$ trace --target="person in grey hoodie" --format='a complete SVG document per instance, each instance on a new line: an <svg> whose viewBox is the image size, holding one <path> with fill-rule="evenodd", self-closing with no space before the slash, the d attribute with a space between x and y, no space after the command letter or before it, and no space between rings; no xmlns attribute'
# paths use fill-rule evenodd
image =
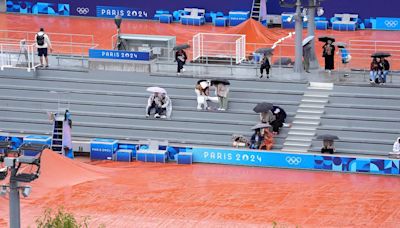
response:
<svg viewBox="0 0 400 228"><path fill-rule="evenodd" d="M223 111L227 110L228 106L228 102L229 86L222 83L219 83L215 85L216 87L216 94L218 98L219 103L219 107L218 110Z"/></svg>

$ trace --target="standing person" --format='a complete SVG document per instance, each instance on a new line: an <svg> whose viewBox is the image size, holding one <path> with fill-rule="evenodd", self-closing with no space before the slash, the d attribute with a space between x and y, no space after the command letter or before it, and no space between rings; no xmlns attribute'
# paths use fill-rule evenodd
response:
<svg viewBox="0 0 400 228"><path fill-rule="evenodd" d="M177 74L180 75L181 70L184 71L186 70L183 67L186 62L187 58L187 56L186 52L182 49L181 49L179 50L175 53L175 60L177 63Z"/></svg>
<svg viewBox="0 0 400 228"><path fill-rule="evenodd" d="M336 46L332 45L332 40L327 40L327 41L323 47L323 56L325 59L325 70L329 72L334 69L334 59L335 47Z"/></svg>
<svg viewBox="0 0 400 228"><path fill-rule="evenodd" d="M35 36L36 46L38 50L38 55L40 59L40 66L43 66L47 67L49 66L48 59L48 50L49 48L51 53L53 49L52 48L50 40L47 34L45 33L43 28L40 28L40 30ZM45 63L46 63L44 66L43 57L45 59Z"/></svg>
<svg viewBox="0 0 400 228"><path fill-rule="evenodd" d="M310 73L309 69L310 65L311 50L312 48L310 42L309 42L303 46L303 60L304 70L308 73Z"/></svg>
<svg viewBox="0 0 400 228"><path fill-rule="evenodd" d="M385 84L386 82L387 76L389 72L390 68L390 65L388 60L384 57L381 58L382 68L383 68L382 71L382 84Z"/></svg>
<svg viewBox="0 0 400 228"><path fill-rule="evenodd" d="M261 60L260 73L261 74L260 79L263 77L263 70L265 69L267 77L268 79L269 77L269 72L271 67L268 56L266 53L263 57L262 62Z"/></svg>
<svg viewBox="0 0 400 228"><path fill-rule="evenodd" d="M224 84L225 83L218 83L216 86L216 92L218 99L219 103L219 107L218 110L222 111L226 111L228 107L228 100L229 86Z"/></svg>

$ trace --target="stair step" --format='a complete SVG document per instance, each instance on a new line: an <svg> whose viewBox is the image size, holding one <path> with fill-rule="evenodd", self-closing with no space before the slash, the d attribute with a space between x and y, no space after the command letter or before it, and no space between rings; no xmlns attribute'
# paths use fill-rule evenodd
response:
<svg viewBox="0 0 400 228"><path fill-rule="evenodd" d="M302 114L297 114L295 117L295 119L306 119L317 120L319 121L321 117L319 116L321 115L309 115L305 113L300 113Z"/></svg>
<svg viewBox="0 0 400 228"><path fill-rule="evenodd" d="M311 143L313 138L312 136L300 136L294 135L290 135L286 138L285 143L288 142L306 142Z"/></svg>
<svg viewBox="0 0 400 228"><path fill-rule="evenodd" d="M319 109L303 108L299 108L297 111L297 113L303 113L318 114L322 114L324 113L324 109Z"/></svg>
<svg viewBox="0 0 400 228"><path fill-rule="evenodd" d="M328 103L329 100L327 99L321 99L305 98L304 100L304 97L301 101L302 103L306 102L307 103L315 103L324 104Z"/></svg>
<svg viewBox="0 0 400 228"><path fill-rule="evenodd" d="M329 97L329 93L315 92L308 91L304 93L304 97L312 97L323 98L327 98Z"/></svg>
<svg viewBox="0 0 400 228"><path fill-rule="evenodd" d="M316 103L304 103L302 102L299 106L299 108L307 108L318 109L322 109L322 111L325 107L325 105L324 104Z"/></svg>
<svg viewBox="0 0 400 228"><path fill-rule="evenodd" d="M282 152L288 152L303 153L307 153L308 151L308 147L307 149L305 148L291 147L293 146L286 146L288 147L284 147L282 150Z"/></svg>
<svg viewBox="0 0 400 228"><path fill-rule="evenodd" d="M309 88L314 88L328 90L332 90L334 85L333 83L329 83L317 82L310 82L308 89Z"/></svg>
<svg viewBox="0 0 400 228"><path fill-rule="evenodd" d="M316 120L311 120L313 119L309 120L299 120L295 119L292 123L293 124L292 128L297 126L298 125L304 125L308 126L306 125L310 126L308 125L314 126L318 126L320 125L320 121Z"/></svg>
<svg viewBox="0 0 400 228"><path fill-rule="evenodd" d="M295 142L288 141L290 142L285 142L283 146L284 149L286 146L290 146L304 148L309 148L311 144L311 142L303 142L293 141Z"/></svg>
<svg viewBox="0 0 400 228"><path fill-rule="evenodd" d="M310 131L315 131L317 129L317 125L297 125L297 124L293 126L292 125L291 130Z"/></svg>
<svg viewBox="0 0 400 228"><path fill-rule="evenodd" d="M294 135L307 136L311 136L311 137L315 136L315 130L311 131L307 130L292 130L288 132L288 135Z"/></svg>

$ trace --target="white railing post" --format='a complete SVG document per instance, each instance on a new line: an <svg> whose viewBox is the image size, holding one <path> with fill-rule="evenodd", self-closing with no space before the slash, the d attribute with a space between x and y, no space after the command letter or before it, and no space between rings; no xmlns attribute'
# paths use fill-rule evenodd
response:
<svg viewBox="0 0 400 228"><path fill-rule="evenodd" d="M3 46L4 45L0 44L0 51L1 65L0 69L3 70L4 70L4 61L3 50Z"/></svg>

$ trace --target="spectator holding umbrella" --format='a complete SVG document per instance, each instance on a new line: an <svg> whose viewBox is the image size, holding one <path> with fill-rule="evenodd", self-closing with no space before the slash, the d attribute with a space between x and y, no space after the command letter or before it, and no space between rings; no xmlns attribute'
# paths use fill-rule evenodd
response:
<svg viewBox="0 0 400 228"><path fill-rule="evenodd" d="M172 109L172 104L169 98L166 94L166 90L162 88L158 87L150 87L146 89L148 90L147 91L152 93L148 99L148 101L146 109L146 117L150 117L151 112L154 108L155 112L154 118L159 118L163 116L163 118L169 117L171 115Z"/></svg>
<svg viewBox="0 0 400 228"><path fill-rule="evenodd" d="M253 131L254 129L254 133L251 138L250 143L250 149L262 149L260 148L264 140L264 133L263 129L268 128L271 126L268 124L263 123L259 123L251 128Z"/></svg>
<svg viewBox="0 0 400 228"><path fill-rule="evenodd" d="M303 51L303 60L304 70L308 73L310 73L309 69L310 67L311 49L312 51L311 42L314 38L314 36L308 36L302 41Z"/></svg>
<svg viewBox="0 0 400 228"><path fill-rule="evenodd" d="M177 74L180 75L181 71L185 71L184 67L183 67L185 64L187 59L187 55L185 51L183 50L190 47L188 44L182 44L184 45L179 45L173 48L174 51L176 51L175 56L175 60L177 63Z"/></svg>
<svg viewBox="0 0 400 228"><path fill-rule="evenodd" d="M371 82L386 84L386 79L390 69L390 65L386 58L391 56L391 54L383 52L377 52L370 56L373 58L373 62L371 64L370 83ZM372 67L374 64L374 68Z"/></svg>
<svg viewBox="0 0 400 228"><path fill-rule="evenodd" d="M336 135L324 134L325 135L320 135L316 138L322 140L323 140L323 147L321 149L321 153L328 153L333 154L336 150L334 146L334 140L338 140L339 139Z"/></svg>
<svg viewBox="0 0 400 228"><path fill-rule="evenodd" d="M276 118L271 111L273 107L273 104L267 102L263 102L258 104L253 108L253 112L260 113L260 122L263 123L271 124Z"/></svg>
<svg viewBox="0 0 400 228"><path fill-rule="evenodd" d="M335 47L333 44L334 41L335 43L335 38L328 36L321 36L323 37L319 37L318 40L325 43L322 48L323 49L323 53L322 56L324 57L325 61L325 70L328 72L332 72L330 71L334 69L334 59Z"/></svg>
<svg viewBox="0 0 400 228"><path fill-rule="evenodd" d="M228 80L220 79L218 80L213 80L211 81L211 85L214 85L216 89L216 94L218 98L219 103L219 107L218 110L223 111L227 110L228 106L228 101L229 87L230 83Z"/></svg>
<svg viewBox="0 0 400 228"><path fill-rule="evenodd" d="M261 61L260 70L260 80L263 76L263 72L265 68L267 78L269 78L269 74L271 66L269 59L269 58L272 54L273 50L272 48L261 48L257 50L256 49L255 53L259 53L263 54L263 57Z"/></svg>
<svg viewBox="0 0 400 228"><path fill-rule="evenodd" d="M382 74L383 78L382 84L385 84L386 82L387 76L389 72L390 68L390 64L388 60L384 57L382 57L381 60L383 66L383 70Z"/></svg>

